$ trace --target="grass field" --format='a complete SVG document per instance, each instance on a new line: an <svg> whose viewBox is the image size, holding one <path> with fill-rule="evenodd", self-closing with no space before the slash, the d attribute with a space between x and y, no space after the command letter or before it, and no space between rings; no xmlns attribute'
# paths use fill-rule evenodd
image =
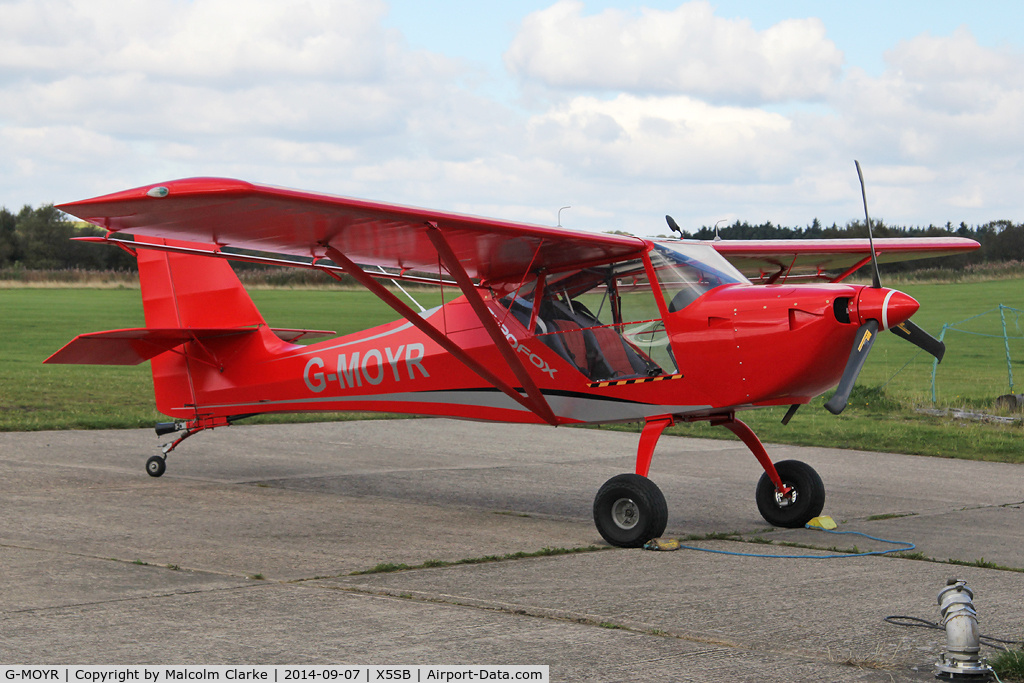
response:
<svg viewBox="0 0 1024 683"><path fill-rule="evenodd" d="M148 364L137 366L43 366L41 361L78 333L144 325L138 289L22 289L0 289L0 430L148 427L165 418L155 411ZM916 414L912 407L930 403L931 358L891 334L882 334L874 348L849 407L838 419L823 410L820 398L800 411L787 428L779 424L784 408L743 413L743 417L766 442L833 446L1024 463L1024 430L1019 426L966 423ZM961 332L946 332L947 355L937 374L938 404L990 409L996 396L1009 392L1002 327L998 312L974 320L964 329L1001 335L997 337L970 336ZM342 335L396 318L395 314L369 293L359 290L324 291L254 290L251 296L272 326L332 329ZM1024 279L948 284L900 284L923 305L914 321L937 336L944 323L955 323L1002 304L1024 310ZM1024 390L1024 346L1018 321L1012 316L1007 319L1017 392ZM699 424L674 427L671 433L734 439L728 432ZM339 419L352 416L314 414L307 416L291 415L257 418L264 421ZM440 302L439 292L429 290L415 294L426 307Z"/></svg>
<svg viewBox="0 0 1024 683"><path fill-rule="evenodd" d="M998 311L990 312L946 333L944 340L948 351L936 374L937 399L941 405L965 405L991 409L995 397L1010 392L1001 319ZM912 320L937 337L944 324L959 322L1003 305L1024 311L1024 279L979 282L930 284L900 283L900 289L918 300L922 306ZM859 381L866 386L878 386L890 380L897 371L913 359L886 388L889 396L921 402L931 402L932 358L891 334L882 334L873 349ZM1024 392L1024 320L1017 319L1019 315L1006 311L1006 320L1016 393ZM977 334L994 335L983 338Z"/></svg>
<svg viewBox="0 0 1024 683"><path fill-rule="evenodd" d="M0 320L4 320L0 343L0 431L78 428L123 428L152 426L154 422L168 419L156 411L148 362L138 366L41 365L43 360L79 333L145 326L139 290L125 289L51 288L0 289ZM272 327L332 329L343 335L395 319L394 312L379 302L373 295L363 291L321 291L253 290L252 298ZM438 292L429 291L415 294L425 306L441 302ZM264 417L264 421L332 418L322 415Z"/></svg>

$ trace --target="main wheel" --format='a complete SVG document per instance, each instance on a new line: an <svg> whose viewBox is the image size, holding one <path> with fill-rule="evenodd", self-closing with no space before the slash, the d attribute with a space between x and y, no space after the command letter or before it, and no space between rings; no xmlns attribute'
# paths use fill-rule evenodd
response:
<svg viewBox="0 0 1024 683"><path fill-rule="evenodd" d="M599 490L595 498L593 509L594 520L598 530L604 539L612 545L620 547L640 547L650 539L659 537L666 529L668 514L666 501L660 489L648 478L635 474L622 474L608 480Z"/></svg>
<svg viewBox="0 0 1024 683"><path fill-rule="evenodd" d="M779 494L767 473L763 474L758 483L756 491L756 500L759 511L764 519L773 526L791 528L803 527L807 522L821 513L825 499L825 489L821 479L814 469L805 463L793 460L787 460L774 464L783 483L793 489L791 493L785 496Z"/></svg>
<svg viewBox="0 0 1024 683"><path fill-rule="evenodd" d="M147 460L146 467L146 472L153 477L159 477L164 474L166 467L165 457L157 456L152 456Z"/></svg>

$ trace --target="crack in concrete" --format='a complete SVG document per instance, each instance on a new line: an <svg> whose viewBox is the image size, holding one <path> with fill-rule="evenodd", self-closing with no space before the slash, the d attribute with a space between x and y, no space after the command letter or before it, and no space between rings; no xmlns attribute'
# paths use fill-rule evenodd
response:
<svg viewBox="0 0 1024 683"><path fill-rule="evenodd" d="M318 584L303 584L308 587L336 591L367 597L381 597L432 604L437 604L498 612L512 615L572 623L591 627L625 631L633 634L674 639L695 644L711 646L708 650L693 654L697 656L722 650L772 654L799 658L805 661L846 667L851 666L876 670L897 668L901 665L888 657L879 662L869 657L857 659L858 664L852 664L853 657L837 662L830 652L825 656L816 656L803 651L788 649L771 649L748 643L742 643L692 631L674 631L652 626L645 623L567 610L541 607L438 593L375 587L341 586Z"/></svg>
<svg viewBox="0 0 1024 683"><path fill-rule="evenodd" d="M5 611L1 613L3 616L31 613L48 612L83 607L151 600L184 595L190 595L223 592L263 587L257 584L249 586L234 586L210 588L199 588L144 595L84 602L69 603L45 607L35 607ZM273 582L265 585L280 585Z"/></svg>
<svg viewBox="0 0 1024 683"><path fill-rule="evenodd" d="M216 570L184 567L176 563L161 564L113 557L108 557L85 553L21 545L12 543L0 542L0 548L6 548L53 554L61 556L74 557L138 566L151 567L176 572L199 573L238 579L249 579L253 574L238 574Z"/></svg>

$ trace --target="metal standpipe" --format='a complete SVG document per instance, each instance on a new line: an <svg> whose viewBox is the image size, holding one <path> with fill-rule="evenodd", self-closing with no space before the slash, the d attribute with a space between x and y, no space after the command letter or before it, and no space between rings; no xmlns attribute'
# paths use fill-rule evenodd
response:
<svg viewBox="0 0 1024 683"><path fill-rule="evenodd" d="M946 631L947 648L936 665L936 678L952 681L993 681L993 671L984 659L979 656L980 648L980 638L977 615L973 602L973 593L963 580L951 579L938 595L938 601L941 617L941 622Z"/></svg>

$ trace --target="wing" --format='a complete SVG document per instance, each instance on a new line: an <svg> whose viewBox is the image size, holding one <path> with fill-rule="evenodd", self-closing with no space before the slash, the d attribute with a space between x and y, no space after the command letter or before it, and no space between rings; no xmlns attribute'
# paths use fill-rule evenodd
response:
<svg viewBox="0 0 1024 683"><path fill-rule="evenodd" d="M870 261L871 250L868 239L797 240L725 240L709 242L720 253L752 281L774 281L777 277L825 279L838 282ZM973 240L955 237L932 238L874 238L874 247L879 263L884 263L947 256L976 250L980 245ZM838 276L825 274L840 272Z"/></svg>
<svg viewBox="0 0 1024 683"><path fill-rule="evenodd" d="M438 252L426 235L431 223L440 228L469 276L487 281L519 280L529 270L557 271L637 256L646 248L643 240L627 236L586 233L556 228L504 221L253 184L241 181L217 178L192 178L143 187L59 206L61 210L114 232L191 241L206 244L302 257L324 258L328 246L336 249L358 264L434 272L438 271Z"/></svg>

